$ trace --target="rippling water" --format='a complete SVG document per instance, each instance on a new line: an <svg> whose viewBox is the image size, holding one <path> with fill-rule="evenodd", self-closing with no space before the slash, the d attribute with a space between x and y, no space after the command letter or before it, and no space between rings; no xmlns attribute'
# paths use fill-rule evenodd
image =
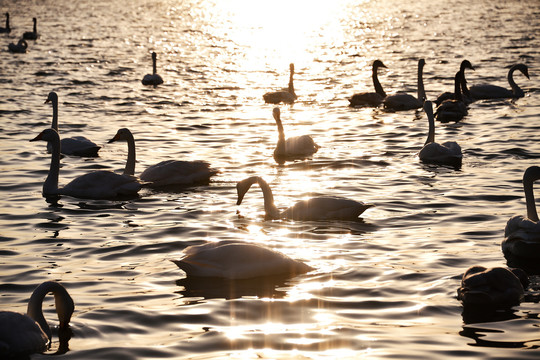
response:
<svg viewBox="0 0 540 360"><path fill-rule="evenodd" d="M263 5L255 1L170 0L18 1L2 1L0 12L10 11L13 32L1 35L0 86L0 208L0 308L24 312L30 294L38 282L54 279L65 284L76 303L68 352L62 357L71 359L230 358L299 358L431 359L435 358L518 359L539 357L539 281L536 277L522 304L489 320L464 318L455 294L462 272L471 265L505 266L500 246L507 218L526 212L520 177L528 166L540 164L540 83L537 62L540 55L540 3L533 1L487 1L405 2L396 0L319 2L285 0ZM222 171L210 184L177 192L142 191L140 198L128 201L92 201L63 197L56 206L46 203L40 191L50 163L44 142L27 142L50 124L52 109L44 101L49 91L57 91L60 101L60 133L71 136L83 134L103 146L98 158L63 157L59 183L94 169L122 170L128 153L125 143L105 144L121 126L130 128L137 140L137 172L164 159L204 159ZM416 61L425 57L424 80L429 99L453 87L453 75L464 57L477 68L467 73L469 84L484 82L506 85L508 66L519 62L529 65L531 80L516 74L516 80L527 92L525 99L473 102L467 117L458 124L437 125L438 140L455 139L465 151L461 170L420 164L416 155L426 138L427 120L421 111L390 113L377 109L350 109L347 100L353 93L372 89L370 65L378 57L389 67L379 75L387 93L416 91ZM239 240L263 244L309 263L316 270L303 276L267 284L256 282L190 281L172 262L187 246L215 240ZM279 208L314 194L334 194L376 204L356 222L312 222L264 221L261 190L252 188L241 206L236 206L236 181L257 174L269 181ZM287 86L289 62L295 62L297 103L280 107L287 135L310 133L322 149L310 160L277 165L271 157L277 137L271 106L263 103L262 93ZM31 17L37 16L40 39L30 42L27 54L8 54L7 45L32 28ZM158 52L158 71L166 82L157 88L140 85L141 76L151 71L150 51ZM47 299L46 316L56 325L53 302ZM50 354L60 346L56 336Z"/></svg>

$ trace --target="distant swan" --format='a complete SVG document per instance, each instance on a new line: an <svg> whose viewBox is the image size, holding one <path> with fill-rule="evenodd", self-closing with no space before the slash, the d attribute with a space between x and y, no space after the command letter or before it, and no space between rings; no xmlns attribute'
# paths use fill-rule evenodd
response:
<svg viewBox="0 0 540 360"><path fill-rule="evenodd" d="M467 60L463 60L460 65L460 69L459 71L463 74L462 78L461 87L461 92L463 97L463 101L467 104L470 104L472 101L465 77L465 69L470 69L474 71L475 70L471 63ZM445 92L439 95L435 101L435 103L438 107L443 101L455 99L455 89L454 92Z"/></svg>
<svg viewBox="0 0 540 360"><path fill-rule="evenodd" d="M443 101L437 108L435 114L436 119L442 122L448 122L452 121L457 122L461 120L465 116L468 114L467 106L466 106L461 93L461 87L463 80L463 72L458 71L455 76L455 84L454 99L448 99Z"/></svg>
<svg viewBox="0 0 540 360"><path fill-rule="evenodd" d="M56 130L50 128L43 131L36 137L29 141L34 141L41 140L46 141L52 145L51 160L50 170L43 186L43 196L60 195L66 195L79 198L100 199L112 199L120 197L128 197L135 196L141 188L141 184L136 177L128 175L122 175L109 171L103 170L91 172L76 178L62 188L58 188L58 184L60 161L60 139Z"/></svg>
<svg viewBox="0 0 540 360"><path fill-rule="evenodd" d="M52 336L50 328L43 314L42 307L43 301L45 297L49 292L53 293L55 299L56 311L58 315L60 329L67 329L74 310L74 303L71 297L63 286L56 282L51 281L42 283L33 292L28 303L27 314L22 314L17 312L5 311L0 311L0 356L2 359L21 358L25 358L32 354L45 351L49 346Z"/></svg>
<svg viewBox="0 0 540 360"><path fill-rule="evenodd" d="M277 107L273 109L273 116L277 125L279 135L277 144L274 153L274 158L279 164L285 160L291 160L308 157L318 151L319 147L309 135L303 135L285 139L284 131L280 116L280 109Z"/></svg>
<svg viewBox="0 0 540 360"><path fill-rule="evenodd" d="M366 92L355 94L349 99L349 106L354 107L376 107L380 105L383 101L386 96L382 86L379 81L377 76L378 68L387 68L380 60L374 60L372 67L372 78L375 92Z"/></svg>
<svg viewBox="0 0 540 360"><path fill-rule="evenodd" d="M425 64L425 60L421 58L418 62L418 69L417 92L417 97L404 93L399 93L392 95L386 97L383 102L385 108L388 108L396 111L405 110L417 109L422 107L424 99L426 98L423 81L423 68Z"/></svg>
<svg viewBox="0 0 540 360"><path fill-rule="evenodd" d="M10 43L8 46L9 51L13 53L26 53L27 48L28 46L27 42L23 39L20 39L17 44L13 43Z"/></svg>
<svg viewBox="0 0 540 360"><path fill-rule="evenodd" d="M471 266L463 275L461 285L458 291L458 300L461 300L465 306L470 305L509 306L519 304L524 295L524 290L528 285L529 281L525 272L520 269L508 269L499 267L487 268L480 266Z"/></svg>
<svg viewBox="0 0 540 360"><path fill-rule="evenodd" d="M525 64L514 64L509 70L507 78L509 83L511 87L511 90L498 86L494 85L487 84L473 85L470 89L470 93L473 99L486 99L509 98L519 98L524 97L525 93L515 82L513 78L513 73L518 70L529 79L528 68Z"/></svg>
<svg viewBox="0 0 540 360"><path fill-rule="evenodd" d="M424 146L419 153L419 157L421 161L428 163L447 165L456 166L460 166L462 161L462 154L460 146L455 142L452 141L441 144L435 142L435 123L431 101L425 101L424 110L428 118L429 126L428 136Z"/></svg>
<svg viewBox="0 0 540 360"><path fill-rule="evenodd" d="M27 40L35 40L38 38L37 27L37 20L34 16L33 21L33 31L31 32L24 32L23 34L23 38Z"/></svg>
<svg viewBox="0 0 540 360"><path fill-rule="evenodd" d="M83 136L74 136L76 137L64 138L61 141L61 154L87 157L93 157L98 156L98 151L102 148L90 140ZM53 115L52 123L51 127L58 132L58 95L54 92L50 92L45 102L46 103L52 103ZM52 151L52 145L48 145L48 151Z"/></svg>
<svg viewBox="0 0 540 360"><path fill-rule="evenodd" d="M293 80L294 70L294 64L291 63L289 66L290 70L290 75L288 87L287 89L280 91L264 93L263 98L266 103L278 104L281 102L291 104L297 99L294 88Z"/></svg>
<svg viewBox="0 0 540 360"><path fill-rule="evenodd" d="M216 175L218 171L211 168L208 163L201 161L193 161L167 160L149 167L140 174L139 178L144 181L149 183L151 187L160 187L172 185L181 185L186 186L209 181L210 177ZM118 129L116 135L108 143L123 140L128 142L128 157L125 169L123 174L130 175L134 175L136 159L135 140L130 130L126 128Z"/></svg>
<svg viewBox="0 0 540 360"><path fill-rule="evenodd" d="M372 204L366 204L345 198L328 196L318 197L300 201L282 212L275 206L272 191L268 184L261 178L257 176L253 176L240 181L237 185L238 200L237 205L241 204L245 194L254 183L258 183L263 193L265 213L265 218L270 220L275 219L308 220L356 220L364 211L373 206Z"/></svg>
<svg viewBox="0 0 540 360"><path fill-rule="evenodd" d="M288 275L293 276L311 271L311 267L300 261L292 259L281 253L258 245L233 241L223 241L219 242L212 242L195 246L190 246L184 250L184 257L180 260L172 260L179 268L186 272L186 276L203 277L217 277L231 279L242 279L273 276L278 275Z"/></svg>
<svg viewBox="0 0 540 360"><path fill-rule="evenodd" d="M5 27L0 27L0 33L10 33L11 31L9 20L9 13L6 12L5 14L6 18L5 25L6 23Z"/></svg>
<svg viewBox="0 0 540 360"><path fill-rule="evenodd" d="M152 52L153 73L151 74L147 74L143 77L142 82L143 85L152 85L156 86L162 84L163 80L159 74L157 74L157 56L155 52Z"/></svg>

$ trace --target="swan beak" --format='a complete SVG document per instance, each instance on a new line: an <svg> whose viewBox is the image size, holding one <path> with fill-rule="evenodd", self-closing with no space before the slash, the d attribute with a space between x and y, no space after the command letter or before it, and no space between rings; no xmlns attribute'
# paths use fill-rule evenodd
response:
<svg viewBox="0 0 540 360"><path fill-rule="evenodd" d="M31 142L41 140L43 140L43 133L41 133L34 138L30 140L29 141Z"/></svg>
<svg viewBox="0 0 540 360"><path fill-rule="evenodd" d="M119 140L119 134L117 133L113 138L108 141L108 143L112 143L118 140Z"/></svg>

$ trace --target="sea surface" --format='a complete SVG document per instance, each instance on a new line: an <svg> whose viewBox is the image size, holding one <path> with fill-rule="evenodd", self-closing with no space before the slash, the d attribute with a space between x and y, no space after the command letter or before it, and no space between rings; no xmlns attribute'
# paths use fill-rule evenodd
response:
<svg viewBox="0 0 540 360"><path fill-rule="evenodd" d="M31 357L36 360L58 352L61 359L539 359L540 355L540 279L535 275L521 305L489 317L465 316L456 295L463 272L472 265L507 266L500 247L508 218L526 212L521 180L526 167L540 164L540 12L539 1L389 0L288 1L152 0L34 1L2 0L0 13L10 12L12 32L0 36L0 310L25 311L30 294L39 283L54 279L64 284L76 303L69 342L60 344L55 328L51 350ZM130 128L137 144L136 174L163 159L206 160L221 172L206 185L163 191L144 189L136 199L116 201L85 200L64 196L56 204L47 202L40 192L51 161L44 142L28 142L51 124L52 108L44 103L50 90L58 93L60 136L84 135L102 146L98 158L62 157L59 184L99 168L122 173L128 148L124 142L107 144L119 128ZM347 99L356 92L372 91L371 64L376 58L386 63L378 78L389 95L402 90L416 95L417 60L425 58L424 79L428 100L453 89L453 77L463 59L468 59L477 70L466 73L469 84L488 83L509 87L506 78L510 65L524 62L529 68L530 80L517 72L514 80L527 92L522 99L472 102L468 116L458 123L436 124L436 141L457 140L464 152L461 169L423 164L416 157L427 136L428 121L423 111L388 112L380 108L349 108ZM250 242L278 250L315 268L312 272L294 278L265 281L190 280L173 262L187 246L225 240ZM375 204L356 221L265 221L262 193L255 185L237 207L236 182L256 174L270 183L278 207L284 209L299 200L322 194L341 196ZM263 103L262 94L288 86L289 63L295 63L296 104L280 106L286 136L310 134L321 147L311 159L277 164L271 156L278 138L271 105ZM27 54L10 54L6 47L32 28L32 16L38 19L39 40L29 42ZM157 69L165 83L155 88L141 85L142 76L151 72L151 51L157 52ZM51 296L44 303L45 316L54 327L58 322Z"/></svg>

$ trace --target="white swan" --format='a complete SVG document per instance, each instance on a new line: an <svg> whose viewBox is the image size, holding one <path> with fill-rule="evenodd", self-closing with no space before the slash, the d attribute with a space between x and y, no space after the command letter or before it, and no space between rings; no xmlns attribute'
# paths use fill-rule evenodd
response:
<svg viewBox="0 0 540 360"><path fill-rule="evenodd" d="M208 182L210 178L218 173L217 169L212 169L209 164L203 161L191 161L167 160L151 166L141 173L139 177L143 181L148 182L150 187L161 187L173 185L178 185L187 186L195 184ZM128 143L128 157L125 169L123 174L130 175L134 175L135 170L136 156L135 140L130 130L126 128L118 129L116 135L108 143L123 140Z"/></svg>
<svg viewBox="0 0 540 360"><path fill-rule="evenodd" d="M212 242L200 245L187 247L184 251L184 257L179 260L172 260L177 266L185 272L187 276L202 277L217 277L231 279L243 279L281 275L287 275L294 276L314 269L300 261L292 259L281 253L258 245L233 241L222 241L220 242Z"/></svg>
<svg viewBox="0 0 540 360"><path fill-rule="evenodd" d="M418 64L417 97L404 93L399 93L392 95L386 97L383 102L385 108L391 109L397 111L404 110L408 110L421 108L426 97L425 92L423 81L423 68L425 64L425 59L419 59Z"/></svg>
<svg viewBox="0 0 540 360"><path fill-rule="evenodd" d="M64 138L61 141L61 153L65 155L70 155L88 157L93 157L98 156L98 152L101 147L96 144L84 136L74 136L76 137ZM54 92L50 92L45 102L46 103L52 103L53 115L51 127L58 132L58 95ZM52 145L48 145L48 151L52 150Z"/></svg>
<svg viewBox="0 0 540 360"><path fill-rule="evenodd" d="M281 102L291 104L297 99L294 88L293 80L294 70L294 64L291 63L289 66L290 70L290 74L288 88L282 91L270 92L263 94L263 98L266 103L278 104Z"/></svg>
<svg viewBox="0 0 540 360"><path fill-rule="evenodd" d="M349 106L354 107L376 107L380 105L383 101L386 96L382 86L379 81L377 76L378 68L387 68L380 60L374 60L372 67L372 78L375 92L366 92L355 94L349 99Z"/></svg>
<svg viewBox="0 0 540 360"><path fill-rule="evenodd" d="M465 76L465 69L470 69L474 71L475 70L471 63L467 60L463 60L460 65L460 69L459 71L463 74L461 82L461 93L463 100L466 104L470 104L472 102L472 98L470 98L470 93L467 84ZM435 101L435 103L438 107L443 101L455 99L455 89L454 92L445 92L439 95Z"/></svg>
<svg viewBox="0 0 540 360"><path fill-rule="evenodd" d="M65 329L69 327L69 323L74 310L74 303L67 291L61 284L52 281L42 283L33 292L28 303L27 314L22 314L17 312L5 311L0 311L0 359L25 358L32 354L45 351L48 347L52 337L51 331L44 317L42 310L42 305L44 298L48 293L52 292L55 299L56 310L59 320L59 325L60 329Z"/></svg>
<svg viewBox="0 0 540 360"><path fill-rule="evenodd" d="M0 33L10 33L11 31L9 19L9 13L6 12L5 15L6 16L5 27L0 27Z"/></svg>
<svg viewBox="0 0 540 360"><path fill-rule="evenodd" d="M258 183L263 193L264 200L265 216L266 219L316 220L356 220L358 216L374 205L360 202L340 197L327 196L317 197L300 201L282 212L275 206L272 191L268 184L261 178L257 176L252 176L237 183L237 190L238 196L237 205L241 204L245 194L254 183Z"/></svg>
<svg viewBox="0 0 540 360"><path fill-rule="evenodd" d="M442 122L448 122L452 121L457 122L461 120L462 118L468 114L467 107L464 101L461 92L461 88L463 81L463 71L458 71L455 76L455 85L454 98L445 100L437 107L435 114L436 119Z"/></svg>
<svg viewBox="0 0 540 360"><path fill-rule="evenodd" d="M20 39L17 44L13 43L10 43L8 46L9 51L13 53L26 53L27 48L28 46L27 42L23 39Z"/></svg>
<svg viewBox="0 0 540 360"><path fill-rule="evenodd" d="M424 146L418 154L421 161L428 163L447 165L456 166L460 166L462 161L462 154L460 146L455 142L447 142L440 144L435 142L435 121L431 101L425 101L424 110L428 118L429 125L428 136Z"/></svg>
<svg viewBox="0 0 540 360"><path fill-rule="evenodd" d="M142 82L143 85L152 85L156 86L162 84L163 84L163 80L159 74L157 74L157 56L155 52L152 52L153 73L151 74L147 74L143 77Z"/></svg>
<svg viewBox="0 0 540 360"><path fill-rule="evenodd" d="M461 285L457 291L458 295L457 298L462 301L464 306L480 305L499 306L506 306L517 305L522 299L524 295L524 290L528 285L529 281L525 272L520 269L508 269L499 267L487 268L480 266L471 266L463 275Z"/></svg>
<svg viewBox="0 0 540 360"><path fill-rule="evenodd" d="M112 199L120 197L128 197L135 196L141 188L141 183L136 177L128 175L122 175L109 171L103 170L91 172L76 178L62 188L58 188L58 182L60 162L60 149L61 145L59 136L55 129L50 128L43 131L36 137L30 141L44 140L51 144L52 148L51 163L49 172L43 186L43 196L60 195L66 195L80 198L99 199Z"/></svg>
<svg viewBox="0 0 540 360"><path fill-rule="evenodd" d="M23 34L23 38L27 40L35 40L38 38L37 27L37 20L34 16L33 21L33 31L25 32Z"/></svg>
<svg viewBox="0 0 540 360"><path fill-rule="evenodd" d="M280 116L280 109L277 107L273 109L273 116L276 122L278 130L278 141L274 153L274 157L277 162L281 163L287 160L301 159L310 156L318 151L319 147L309 135L302 135L285 139L284 131Z"/></svg>
<svg viewBox="0 0 540 360"><path fill-rule="evenodd" d="M524 92L515 82L513 78L513 73L518 70L529 79L528 68L525 64L514 64L509 70L507 78L509 83L511 87L511 90L499 86L487 84L473 85L470 89L470 93L472 98L477 99L486 99L509 98L519 98L524 97Z"/></svg>

